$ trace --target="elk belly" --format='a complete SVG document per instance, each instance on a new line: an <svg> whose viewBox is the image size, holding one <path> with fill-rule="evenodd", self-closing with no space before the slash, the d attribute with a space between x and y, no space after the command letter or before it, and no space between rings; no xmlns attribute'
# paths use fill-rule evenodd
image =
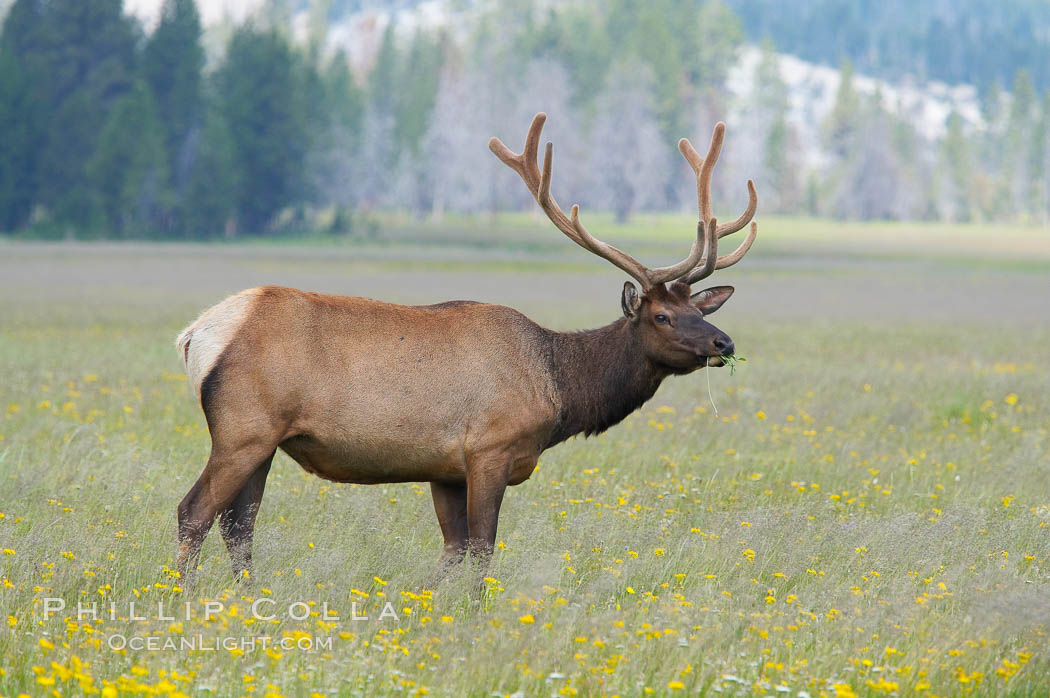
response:
<svg viewBox="0 0 1050 698"><path fill-rule="evenodd" d="M354 438L320 439L308 433L289 437L279 446L308 472L336 482L367 484L445 480L462 481L465 477L465 468L461 457L462 449L451 443L442 448L427 447L417 443L408 444L394 435L390 438Z"/></svg>

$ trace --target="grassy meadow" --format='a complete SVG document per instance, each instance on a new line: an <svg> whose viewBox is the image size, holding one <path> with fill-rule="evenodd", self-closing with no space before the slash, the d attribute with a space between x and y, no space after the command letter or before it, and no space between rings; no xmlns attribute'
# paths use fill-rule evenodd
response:
<svg viewBox="0 0 1050 698"><path fill-rule="evenodd" d="M183 590L173 572L176 505L202 470L210 445L202 414L183 376L172 339L200 310L241 288L267 282L415 304L466 297L513 305L545 325L563 329L598 326L618 317L622 274L581 251L533 216L419 225L393 217L374 239L213 245L0 243L0 696L158 695L213 696L518 695L1046 696L1050 687L1050 234L1046 229L855 224L776 219L764 222L749 257L711 282L735 284L738 293L713 319L748 360L737 368L670 379L643 409L598 438L576 438L545 453L532 479L507 491L485 598L474 598L469 569L431 590L422 586L440 551L441 539L426 484L355 486L322 482L279 453L270 474L256 530L254 579L236 582L216 529L205 543L198 586ZM656 265L685 255L694 223L668 215L619 229L598 218L592 230ZM64 610L46 614L45 599L63 599ZM194 649L163 647L168 640L197 642Z"/></svg>

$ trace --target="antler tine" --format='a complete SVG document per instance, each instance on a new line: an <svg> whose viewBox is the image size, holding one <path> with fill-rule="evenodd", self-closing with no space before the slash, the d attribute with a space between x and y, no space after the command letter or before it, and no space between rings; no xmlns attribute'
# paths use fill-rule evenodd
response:
<svg viewBox="0 0 1050 698"><path fill-rule="evenodd" d="M757 194L753 180L749 179L747 185L749 196L749 202L747 207L743 213L734 221L720 226L718 232L718 237L722 237L739 231L749 223L753 217L757 209Z"/></svg>
<svg viewBox="0 0 1050 698"><path fill-rule="evenodd" d="M709 276L716 270L719 259L717 255L718 240L717 229L717 219L713 218L706 223L702 220L698 222L698 235L703 234L705 238L705 253L703 258L695 268L682 278L685 283L690 285Z"/></svg>
<svg viewBox="0 0 1050 698"><path fill-rule="evenodd" d="M679 150L693 169L695 174L699 175L701 167L703 163L703 159L695 149L687 138L681 138L678 144Z"/></svg>
<svg viewBox="0 0 1050 698"><path fill-rule="evenodd" d="M705 256L698 267L681 279L690 285L711 275L714 271L723 269L735 264L743 258L750 248L757 234L757 222L752 221L748 235L734 252L720 257L717 256L717 227L712 230L716 233L712 237L715 256ZM709 226L709 231L713 229Z"/></svg>
<svg viewBox="0 0 1050 698"><path fill-rule="evenodd" d="M690 285L709 276L716 270L721 270L739 262L749 250L757 235L757 222L751 221L748 235L732 253L719 257L717 256L717 240L721 235L717 226L713 228L709 225L708 232L712 233L710 246L715 254L711 256L705 255L698 266L681 279Z"/></svg>
<svg viewBox="0 0 1050 698"><path fill-rule="evenodd" d="M689 255L683 260L673 265L652 269L645 267L632 257L617 248L594 237L588 232L579 220L579 206L574 204L570 213L572 226L580 238L579 243L587 249L611 262L636 278L646 290L660 283L678 279L699 263L707 249L705 239L700 229L696 238L692 244ZM627 264L636 265L641 275L636 275L624 265Z"/></svg>
<svg viewBox="0 0 1050 698"><path fill-rule="evenodd" d="M739 261L749 250L757 234L757 225L752 219L757 209L757 194L753 180L748 180L747 184L749 199L747 209L735 220L724 225L711 224L714 219L711 203L710 184L713 168L717 161L724 140L725 126L724 122L718 122L715 126L708 152L705 157L701 157L688 140L684 138L679 141L679 150L692 168L697 178L697 190L700 225L708 223L707 232L712 239L711 254L705 256L698 266L682 279L687 283L691 284L710 275L714 270L726 268ZM728 255L717 257L717 239L736 232L745 227L748 223L752 224L746 238L736 250Z"/></svg>
<svg viewBox="0 0 1050 698"><path fill-rule="evenodd" d="M619 267L639 281L646 290L657 284L672 280L680 277L699 262L705 252L704 241L699 231L688 256L678 264L653 269L647 268L630 255L594 237L583 225L579 218L579 205L573 205L570 211L570 221L575 237L570 234L572 239L586 249ZM552 170L552 157L553 144L548 142L545 149L544 163L537 200L549 216L552 210L559 214L564 215L550 195L550 185Z"/></svg>
<svg viewBox="0 0 1050 698"><path fill-rule="evenodd" d="M527 188L558 228L575 242L586 247L575 231L573 226L549 195L549 190L552 154L550 143L547 147L545 153L544 171L546 177L542 176L537 165L538 147L542 130L547 117L545 113L540 112L535 115L528 131L523 151L519 154L512 152L498 137L492 137L489 142L489 148L502 162L519 174Z"/></svg>
<svg viewBox="0 0 1050 698"><path fill-rule="evenodd" d="M710 181L714 166L719 156L724 138L725 126L724 122L718 122L715 127L707 155L702 158L687 138L682 138L679 142L679 150L692 167L697 178L697 186L698 206L701 220L705 221L710 220L713 215L710 196Z"/></svg>
<svg viewBox="0 0 1050 698"><path fill-rule="evenodd" d="M714 129L708 152L703 160L698 177L698 196L700 200L700 209L701 217L705 220L711 220L713 216L710 188L711 177L722 147L725 131L725 122L718 122Z"/></svg>
<svg viewBox="0 0 1050 698"><path fill-rule="evenodd" d="M718 258L716 265L716 269L723 269L737 263L749 250L757 235L757 222L751 221L750 228L747 236L734 252Z"/></svg>
<svg viewBox="0 0 1050 698"><path fill-rule="evenodd" d="M529 130L524 149L521 154L515 154L497 138L490 138L489 149L503 162L517 172L552 223L568 237L582 247L614 264L634 278L647 290L660 283L681 277L697 264L708 249L700 230L688 256L677 264L662 268L650 269L628 254L592 236L579 220L579 207L574 205L571 210L571 218L566 216L549 192L552 175L553 147L551 143L546 143L542 174L537 165L539 136L547 116L541 112L535 116Z"/></svg>
<svg viewBox="0 0 1050 698"><path fill-rule="evenodd" d="M492 137L489 142L489 148L498 158L522 177L530 191L535 195L539 182L539 171L536 165L537 159L539 139L546 117L545 113L541 112L536 114L530 126L523 151L519 154L514 153L498 137Z"/></svg>

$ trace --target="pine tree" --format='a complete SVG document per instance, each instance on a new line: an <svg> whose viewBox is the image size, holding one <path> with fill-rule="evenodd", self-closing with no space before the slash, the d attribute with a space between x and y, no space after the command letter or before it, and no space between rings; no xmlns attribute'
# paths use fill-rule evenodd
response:
<svg viewBox="0 0 1050 698"><path fill-rule="evenodd" d="M421 139L424 134L435 103L443 52L440 41L433 39L419 30L413 39L403 63L399 68L398 89L395 96L396 137L400 147L415 155L419 152Z"/></svg>
<svg viewBox="0 0 1050 698"><path fill-rule="evenodd" d="M628 3L634 15L631 19L631 29L628 50L647 66L652 77L651 87L656 115L665 138L671 142L682 130L681 89L684 67L679 35L672 31L675 3L671 0L652 0L645 3Z"/></svg>
<svg viewBox="0 0 1050 698"><path fill-rule="evenodd" d="M862 138L858 137L862 113L861 100L853 85L853 66L847 61L841 68L840 79L832 111L824 122L822 138L826 149L831 159L831 166L825 179L825 185L829 193L829 212L833 215L849 218L857 217L859 206L853 197L856 192L853 181L862 173L858 171Z"/></svg>
<svg viewBox="0 0 1050 698"><path fill-rule="evenodd" d="M694 35L689 38L688 48L696 57L697 84L703 89L717 90L723 87L730 68L736 60L740 46L743 40L743 33L740 21L729 6L721 0L706 0L702 6L693 25Z"/></svg>
<svg viewBox="0 0 1050 698"><path fill-rule="evenodd" d="M44 10L42 0L16 0L9 10L0 33L0 131L3 135L0 139L0 229L14 230L27 224L38 195L40 154L47 137L47 116L50 110L50 95L46 88L47 65L44 59L44 50L52 43L48 35L52 28L39 19Z"/></svg>
<svg viewBox="0 0 1050 698"><path fill-rule="evenodd" d="M602 86L608 69L612 62L613 44L608 32L594 12L582 5L569 4L556 11L550 9L543 24L536 29L544 40L537 55L559 62L571 75L574 92L574 104L579 107L590 106Z"/></svg>
<svg viewBox="0 0 1050 698"><path fill-rule="evenodd" d="M431 196L433 189L430 179L433 171L422 162L422 141L434 110L442 60L444 53L441 38L433 38L418 30L399 68L398 90L395 105L395 137L399 154L397 169L402 186L398 196L402 202L410 206L416 215L421 217L432 208Z"/></svg>
<svg viewBox="0 0 1050 698"><path fill-rule="evenodd" d="M894 142L894 124L882 101L882 93L876 92L870 99L866 99L862 107L858 136L853 146L853 156L846 163L843 184L839 190L840 200L837 209L838 214L848 218L858 218L862 220L902 218L904 212L902 202L903 177L902 168Z"/></svg>
<svg viewBox="0 0 1050 698"><path fill-rule="evenodd" d="M139 237L157 223L158 213L167 206L167 171L163 127L158 119L152 96L148 88L141 82L115 104L102 131L97 151L88 165L89 190L96 194L108 227L122 237Z"/></svg>
<svg viewBox="0 0 1050 698"><path fill-rule="evenodd" d="M398 55L396 43L396 34L394 22L390 21L386 28L372 68L369 74L368 81L369 100L373 107L386 115L393 115L395 107L398 70Z"/></svg>
<svg viewBox="0 0 1050 698"><path fill-rule="evenodd" d="M980 171L975 173L975 194L974 207L985 217L996 217L999 209L1008 208L1005 202L1007 191L1003 171L1006 158L1006 120L1002 88L997 80L992 80L981 95L981 115L984 122L983 128L973 134L977 158L980 164Z"/></svg>
<svg viewBox="0 0 1050 698"><path fill-rule="evenodd" d="M967 221L971 219L972 213L971 201L973 197L972 183L973 169L973 159L968 135L964 131L961 115L953 111L948 117L946 134L941 144L941 161L946 172L949 186L948 200L950 217L958 221Z"/></svg>
<svg viewBox="0 0 1050 698"><path fill-rule="evenodd" d="M835 157L843 159L848 157L855 144L857 125L859 121L860 107L860 99L853 85L853 71L852 64L847 61L840 70L840 82L836 93L835 102L831 113L825 125L825 141L828 148Z"/></svg>
<svg viewBox="0 0 1050 698"><path fill-rule="evenodd" d="M217 108L208 109L204 118L197 155L188 174L184 198L183 228L187 236L195 238L208 238L233 230L228 227L236 213L238 198L241 190L240 171L237 166L234 142L228 127Z"/></svg>
<svg viewBox="0 0 1050 698"><path fill-rule="evenodd" d="M31 117L33 111L31 102L33 95L26 82L18 62L5 47L0 46L0 135L0 183L0 232L15 230L25 225L31 212L35 190L34 168L35 160L35 129Z"/></svg>
<svg viewBox="0 0 1050 698"><path fill-rule="evenodd" d="M1032 199L1030 168L1032 164L1028 153L1035 124L1036 95L1028 72L1022 69L1017 72L1012 90L1006 136L1006 157L1004 165L1004 183L1010 194L1007 215L1014 216L1028 211Z"/></svg>
<svg viewBox="0 0 1050 698"><path fill-rule="evenodd" d="M363 122L364 94L354 81L346 55L339 51L331 60L321 76L323 95L319 114L323 120L313 144L308 162L309 187L315 192L315 199L326 205L334 205L340 210L348 209L356 202L356 161L360 152Z"/></svg>
<svg viewBox="0 0 1050 698"><path fill-rule="evenodd" d="M1029 170L1031 174L1031 210L1036 219L1045 223L1050 217L1050 90L1043 94L1037 123L1032 132L1029 160Z"/></svg>
<svg viewBox="0 0 1050 698"><path fill-rule="evenodd" d="M1012 127L1021 126L1028 123L1035 105L1035 93L1030 76L1027 70L1021 68L1016 75L1012 90L1009 119Z"/></svg>
<svg viewBox="0 0 1050 698"><path fill-rule="evenodd" d="M51 47L48 80L52 89L53 118L48 125L48 141L41 155L42 202L53 204L58 215L74 225L87 216L85 190L89 188L86 167L96 151L100 134L112 105L131 88L136 54L136 36L131 20L123 14L121 0L102 0L84 3L68 0L46 4L43 17L55 27L56 44Z"/></svg>
<svg viewBox="0 0 1050 698"><path fill-rule="evenodd" d="M348 57L341 51L335 54L329 63L323 77L325 93L325 110L339 125L358 136L364 110L365 95L354 79L350 71Z"/></svg>
<svg viewBox="0 0 1050 698"><path fill-rule="evenodd" d="M992 80L980 94L980 105L982 117L987 125L991 126L997 123L1001 117L1002 103L1002 91L998 81Z"/></svg>
<svg viewBox="0 0 1050 698"><path fill-rule="evenodd" d="M372 68L368 76L367 87L368 100L362 123L362 147L357 164L358 196L360 202L367 207L383 205L390 192L399 155L398 149L396 102L398 67L398 56L395 27L392 20L386 27Z"/></svg>
<svg viewBox="0 0 1050 698"><path fill-rule="evenodd" d="M142 74L152 90L154 100L162 120L167 158L171 166L172 184L180 195L184 190L189 170L196 155L193 151L191 136L200 126L203 106L203 82L204 52L200 42L201 26L195 0L165 0L159 25L147 42L142 56Z"/></svg>
<svg viewBox="0 0 1050 698"><path fill-rule="evenodd" d="M236 31L230 42L225 62L215 76L220 112L232 136L239 183L237 198L238 219L243 231L253 234L265 232L281 209L296 203L304 185L305 160L310 144L306 104L298 77L297 59L284 37L273 31L256 31L248 26Z"/></svg>
<svg viewBox="0 0 1050 698"><path fill-rule="evenodd" d="M121 0L78 1L74 0L17 0L5 21L0 46L17 62L25 91L16 102L19 122L25 125L25 143L31 154L23 164L29 195L22 189L12 218L23 224L27 212L39 203L49 208L56 218L72 225L85 224L97 214L86 168L96 150L100 133L114 101L128 92L132 83L138 38L132 21L123 14Z"/></svg>
<svg viewBox="0 0 1050 698"><path fill-rule="evenodd" d="M770 41L763 45L762 56L756 69L753 87L755 94L753 98L756 120L763 132L762 166L759 185L772 199L771 210L784 212L792 210L796 207L801 196L801 180L798 176L793 131L788 122L788 113L790 106L788 90L781 73L779 60Z"/></svg>
<svg viewBox="0 0 1050 698"><path fill-rule="evenodd" d="M899 190L899 202L897 208L897 216L910 219L929 219L936 216L935 196L932 184L935 177L930 175L930 159L925 156L927 146L912 120L901 114L903 109L899 104L896 115L887 113L891 128L891 143L895 159L899 163L901 183Z"/></svg>

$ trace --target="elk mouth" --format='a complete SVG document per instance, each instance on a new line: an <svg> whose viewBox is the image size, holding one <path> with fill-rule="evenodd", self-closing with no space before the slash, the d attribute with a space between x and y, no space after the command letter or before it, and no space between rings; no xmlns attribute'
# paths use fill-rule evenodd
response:
<svg viewBox="0 0 1050 698"><path fill-rule="evenodd" d="M722 367L726 365L725 360L719 355L712 355L710 356L700 356L703 362L702 365L706 367Z"/></svg>

